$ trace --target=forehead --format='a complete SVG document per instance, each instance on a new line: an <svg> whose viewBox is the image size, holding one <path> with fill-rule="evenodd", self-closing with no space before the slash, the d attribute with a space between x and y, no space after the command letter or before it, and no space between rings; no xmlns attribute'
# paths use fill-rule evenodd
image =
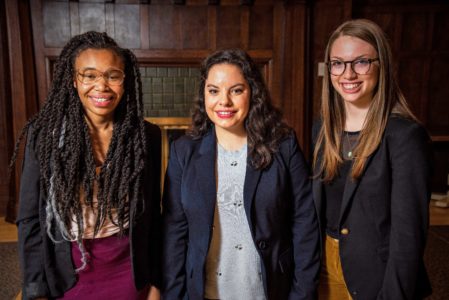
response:
<svg viewBox="0 0 449 300"><path fill-rule="evenodd" d="M374 56L378 53L373 46L369 43L361 39L356 37L343 35L337 38L332 45L330 51L330 57L336 57L346 59L352 59L361 56L365 56L369 57Z"/></svg>
<svg viewBox="0 0 449 300"><path fill-rule="evenodd" d="M124 68L124 64L121 57L117 55L114 51L107 49L86 49L79 53L75 60L75 69L80 69L93 68L102 71L113 68L123 70Z"/></svg>
<svg viewBox="0 0 449 300"><path fill-rule="evenodd" d="M242 81L240 80L246 81L244 77L243 73L239 66L233 64L227 63L219 63L221 64L216 64L212 66L209 70L207 78L208 81L213 80L211 81L230 80L237 80Z"/></svg>

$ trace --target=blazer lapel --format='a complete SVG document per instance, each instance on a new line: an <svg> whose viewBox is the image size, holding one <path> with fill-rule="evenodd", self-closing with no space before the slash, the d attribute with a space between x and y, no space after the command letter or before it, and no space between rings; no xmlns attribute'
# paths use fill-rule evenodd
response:
<svg viewBox="0 0 449 300"><path fill-rule="evenodd" d="M194 164L197 176L197 185L199 189L198 198L204 201L203 205L207 223L205 228L209 228L213 223L214 212L215 208L217 191L216 184L216 176L215 172L216 166L216 139L214 130L212 129L203 138L199 150L199 154Z"/></svg>
<svg viewBox="0 0 449 300"><path fill-rule="evenodd" d="M252 204L254 200L255 194L259 180L261 175L261 171L256 169L251 166L247 158L247 163L245 179L244 186L244 204L245 212L247 217L248 223L251 227L252 232L254 224L253 225L251 218L251 214Z"/></svg>
<svg viewBox="0 0 449 300"><path fill-rule="evenodd" d="M360 180L353 180L350 173L347 176L346 181L340 212L339 220L339 224L341 224L343 216L354 193L359 184ZM367 167L370 163L372 159L373 155L373 154L368 157L361 175L363 176L363 175Z"/></svg>

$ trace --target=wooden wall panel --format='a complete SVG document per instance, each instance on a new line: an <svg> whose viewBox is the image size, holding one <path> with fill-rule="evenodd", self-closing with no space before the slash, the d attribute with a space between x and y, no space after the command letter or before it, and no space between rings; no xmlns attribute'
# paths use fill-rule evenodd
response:
<svg viewBox="0 0 449 300"><path fill-rule="evenodd" d="M63 47L67 40L71 38L70 15L69 2L43 2L43 13L44 39L44 43L46 47Z"/></svg>
<svg viewBox="0 0 449 300"><path fill-rule="evenodd" d="M433 38L433 50L440 51L449 52L449 19L447 9L444 11L437 11L434 16L434 36L438 38Z"/></svg>
<svg viewBox="0 0 449 300"><path fill-rule="evenodd" d="M448 129L449 127L449 82L446 80L449 79L449 65L448 67L449 54L444 57L438 57L433 59L431 63L431 68L429 81L428 96L428 106L430 109L428 110L427 125L429 130L436 136L445 136L449 135ZM441 81L447 81L446 84L441 84Z"/></svg>
<svg viewBox="0 0 449 300"><path fill-rule="evenodd" d="M127 45L128 48L134 49L138 49L141 47L140 40L140 5L114 5L110 4L113 15L109 14L106 14L107 18L107 28L113 26L114 31L113 35L116 41L120 45ZM110 22L108 16L112 17Z"/></svg>
<svg viewBox="0 0 449 300"><path fill-rule="evenodd" d="M181 31L182 49L208 49L208 31L204 25L208 23L208 6L201 6L197 7L191 6L187 6L185 7L180 7L180 25L182 29Z"/></svg>
<svg viewBox="0 0 449 300"><path fill-rule="evenodd" d="M273 18L274 10L272 5L265 5L251 8L250 22L249 33L249 49L273 49L273 34L274 36L273 27ZM265 20L262 23L261 20Z"/></svg>
<svg viewBox="0 0 449 300"><path fill-rule="evenodd" d="M283 88L284 90L281 105L286 120L295 130L300 143L307 156L309 148L310 124L309 102L305 98L307 86L305 77L306 71L306 65L305 67L307 49L306 42L308 36L307 31L307 22L308 24L306 4L301 5L287 5L285 15L285 21L287 25L285 29L283 56L286 63L283 70Z"/></svg>
<svg viewBox="0 0 449 300"><path fill-rule="evenodd" d="M10 87L10 98L1 104L11 108L7 118L8 126L11 130L11 135L7 134L9 147L13 147L20 134L22 129L26 122L37 110L37 104L36 83L32 42L31 26L29 16L29 4L24 1L5 0L5 4L7 44L7 52L9 56L9 79L6 79L4 83L10 86L5 90L9 91ZM18 194L19 186L19 180L21 172L21 163L22 153L20 150L17 162L12 174L12 180L7 189L0 191L8 194L4 194L0 197L8 197L8 203L6 209L6 220L11 221L15 221L17 203L15 200ZM5 154L9 161L12 151ZM6 180L4 176L0 181Z"/></svg>
<svg viewBox="0 0 449 300"><path fill-rule="evenodd" d="M102 4L92 3L84 3L80 2L78 10L79 12L78 16L80 27L80 33L89 31L93 30L103 32L113 33L112 28L106 28L106 13L105 4L101 3ZM48 30L45 27L44 31ZM110 10L107 11L110 13Z"/></svg>
<svg viewBox="0 0 449 300"><path fill-rule="evenodd" d="M149 8L149 24L147 25L149 28L149 33L150 49L177 49L181 48L181 43L179 31L179 23L177 11L177 8L173 6L161 5L154 5Z"/></svg>
<svg viewBox="0 0 449 300"><path fill-rule="evenodd" d="M242 47L240 40L241 32L241 20L240 7L236 6L228 6L230 7L222 6L217 12L217 25L216 46L218 49L233 48Z"/></svg>
<svg viewBox="0 0 449 300"><path fill-rule="evenodd" d="M422 76L424 70L424 66L422 61L411 58L408 59L404 58L399 63L400 72L398 72L398 78L399 84L402 88L407 86L407 89L403 91L410 106L412 110L417 116L421 121L424 117L424 114L420 111L421 105L421 95L423 79Z"/></svg>
<svg viewBox="0 0 449 300"><path fill-rule="evenodd" d="M11 111L11 93L10 86L9 57L7 35L5 2L1 0L0 5L0 167L0 216L4 216L6 212L6 208L10 194L10 186L8 180L8 166L10 157L12 153L12 145L10 142L12 139L12 125L10 121Z"/></svg>

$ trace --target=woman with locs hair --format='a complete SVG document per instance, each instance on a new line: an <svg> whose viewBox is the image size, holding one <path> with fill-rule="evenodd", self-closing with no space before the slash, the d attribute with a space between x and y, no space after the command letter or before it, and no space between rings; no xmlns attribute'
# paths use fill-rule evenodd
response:
<svg viewBox="0 0 449 300"><path fill-rule="evenodd" d="M104 33L86 32L71 39L64 47L55 65L52 84L44 106L26 125L18 142L17 147L23 135L27 135L20 191L20 198L17 222L19 238L19 253L23 279L23 298L102 299L157 299L160 280L160 131L157 126L144 121L140 74L136 58L131 51L118 47L114 40ZM16 148L12 163L17 153Z"/></svg>
<svg viewBox="0 0 449 300"><path fill-rule="evenodd" d="M313 204L309 171L293 131L282 122L280 112L272 106L270 96L258 67L243 50L223 50L212 54L203 61L198 98L193 113L192 128L189 134L172 143L164 187L163 206L163 299L313 299L316 294L316 286L319 273L319 233L316 213Z"/></svg>
<svg viewBox="0 0 449 300"><path fill-rule="evenodd" d="M392 54L384 32L374 22L362 19L348 21L339 26L330 37L325 53L327 68L323 79L321 119L314 127L314 175L313 192L324 238L324 258L319 290L319 299L421 299L430 294L430 286L423 261L429 219L428 204L430 198L431 152L429 136L410 110L394 76Z"/></svg>

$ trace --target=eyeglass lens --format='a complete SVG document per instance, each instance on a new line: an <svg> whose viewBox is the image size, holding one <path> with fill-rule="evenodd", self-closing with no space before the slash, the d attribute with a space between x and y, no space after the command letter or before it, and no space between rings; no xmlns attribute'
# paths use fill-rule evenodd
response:
<svg viewBox="0 0 449 300"><path fill-rule="evenodd" d="M334 60L330 61L329 66L329 72L334 75L340 75L344 73L346 69L346 65L349 63L351 67L352 71L360 75L364 75L368 73L370 69L370 67L372 60L366 59L357 59L359 60L350 61L346 61Z"/></svg>
<svg viewBox="0 0 449 300"><path fill-rule="evenodd" d="M99 77L103 77L107 84L114 85L118 85L122 84L124 79L124 75L122 71L113 69L102 72L95 70L91 69L93 70L86 70L82 72L78 72L78 77L80 81L84 84L93 84L101 78Z"/></svg>

